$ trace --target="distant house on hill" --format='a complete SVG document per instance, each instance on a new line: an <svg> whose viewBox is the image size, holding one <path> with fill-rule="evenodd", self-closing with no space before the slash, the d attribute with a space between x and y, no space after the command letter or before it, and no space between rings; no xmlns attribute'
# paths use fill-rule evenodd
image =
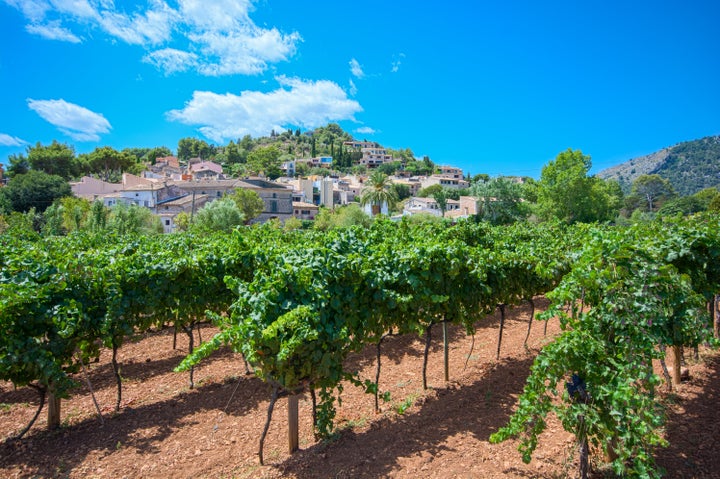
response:
<svg viewBox="0 0 720 479"><path fill-rule="evenodd" d="M358 163L369 168L374 168L383 164L392 162L395 159L387 153L386 149L378 147L361 148L362 157Z"/></svg>
<svg viewBox="0 0 720 479"><path fill-rule="evenodd" d="M459 200L448 199L446 205L445 218L458 218L472 216L477 214L477 198L468 196L461 196ZM440 207L436 200L431 197L412 197L407 202L403 211L403 215L411 215L421 213L425 213L441 217L442 213Z"/></svg>
<svg viewBox="0 0 720 479"><path fill-rule="evenodd" d="M410 215L422 213L429 214L436 216L441 216L440 206L434 198L430 197L411 197L406 203L403 212L404 215ZM458 208L460 203L448 198L446 208L446 212L451 210L457 206Z"/></svg>
<svg viewBox="0 0 720 479"><path fill-rule="evenodd" d="M280 184L259 178L248 178L241 180L239 187L247 188L254 191L258 194L265 204L263 212L252 222L263 222L272 219L277 219L281 221L285 221L293 216L292 190Z"/></svg>
<svg viewBox="0 0 720 479"><path fill-rule="evenodd" d="M177 215L183 212L191 215L196 211L201 208L208 202L208 195L192 195L186 194L177 198L173 198L163 201L157 203L155 211L156 215L160 217L163 227L164 233L171 233L175 231L177 226L174 221Z"/></svg>
<svg viewBox="0 0 720 479"><path fill-rule="evenodd" d="M464 177L462 169L460 168L449 166L439 166L437 176L448 178L459 179L463 179Z"/></svg>
<svg viewBox="0 0 720 479"><path fill-rule="evenodd" d="M122 190L123 185L118 183L111 183L87 176L83 176L80 181L70 183L71 189L74 195L77 197L86 199L90 201L94 201L110 194L117 193Z"/></svg>
<svg viewBox="0 0 720 479"><path fill-rule="evenodd" d="M422 188L426 188L430 186L436 185L440 185L444 187L451 188L459 189L468 188L470 184L469 182L461 178L455 178L451 176L437 175L432 175L421 180L421 184Z"/></svg>
<svg viewBox="0 0 720 479"><path fill-rule="evenodd" d="M197 179L210 178L223 178L223 170L222 166L218 164L211 161L200 161L202 162L191 164L189 170L192 177Z"/></svg>
<svg viewBox="0 0 720 479"><path fill-rule="evenodd" d="M174 183L178 188L188 194L197 196L206 195L208 201L213 201L233 192L239 188L243 188L255 191L263 201L265 206L263 212L252 222L263 222L274 217L283 221L293 216L292 197L292 190L280 184L259 178L247 178L245 179L198 179L190 181L182 181Z"/></svg>
<svg viewBox="0 0 720 479"><path fill-rule="evenodd" d="M182 169L180 166L178 158L174 156L169 156L167 157L160 157L156 159L155 164L151 165L149 168L151 172L162 177L166 177L170 178L175 177L179 178L182 173Z"/></svg>
<svg viewBox="0 0 720 479"><path fill-rule="evenodd" d="M360 141L352 140L350 141L344 141L343 144L346 148L358 151L360 151L364 148L375 148L379 146L376 142Z"/></svg>
<svg viewBox="0 0 720 479"><path fill-rule="evenodd" d="M297 202L293 201L293 216L296 218L306 220L314 220L319 212L319 206L311 203L303 202Z"/></svg>

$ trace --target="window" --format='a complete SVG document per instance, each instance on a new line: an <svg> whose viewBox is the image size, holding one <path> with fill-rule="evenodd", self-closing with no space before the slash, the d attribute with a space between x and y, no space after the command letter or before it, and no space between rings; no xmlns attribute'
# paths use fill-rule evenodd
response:
<svg viewBox="0 0 720 479"><path fill-rule="evenodd" d="M270 211L274 213L278 211L277 201L271 201L270 204Z"/></svg>
<svg viewBox="0 0 720 479"><path fill-rule="evenodd" d="M218 190L216 196L219 197L221 197L221 192L219 191Z"/></svg>
<svg viewBox="0 0 720 479"><path fill-rule="evenodd" d="M168 226L170 226L170 222L171 223L169 219L166 219L165 221L165 225Z"/></svg>

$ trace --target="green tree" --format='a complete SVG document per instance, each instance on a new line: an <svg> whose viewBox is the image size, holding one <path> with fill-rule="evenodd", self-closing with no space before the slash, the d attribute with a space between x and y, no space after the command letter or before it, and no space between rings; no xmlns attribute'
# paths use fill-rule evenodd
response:
<svg viewBox="0 0 720 479"><path fill-rule="evenodd" d="M233 200L240 211L243 215L246 224L247 224L258 216L263 212L265 205L262 199L255 190L244 188L238 188L228 197Z"/></svg>
<svg viewBox="0 0 720 479"><path fill-rule="evenodd" d="M47 208L43 214L44 223L43 225L42 232L44 236L60 236L66 234L66 232L63 226L62 209L60 202L56 202Z"/></svg>
<svg viewBox="0 0 720 479"><path fill-rule="evenodd" d="M239 147L231 140L225 149L225 153L226 161L231 164L237 163L241 162L242 158Z"/></svg>
<svg viewBox="0 0 720 479"><path fill-rule="evenodd" d="M110 211L100 200L96 200L91 205L87 220L87 228L92 231L96 232L105 230L107 228L108 218Z"/></svg>
<svg viewBox="0 0 720 479"><path fill-rule="evenodd" d="M179 139L178 146L178 160L185 161L196 157L205 160L209 159L213 155L215 151L213 147L203 140L190 137Z"/></svg>
<svg viewBox="0 0 720 479"><path fill-rule="evenodd" d="M223 198L209 203L199 210L195 215L191 229L203 232L219 231L220 232L230 232L238 226L243 225L245 221L243 214L238 207L234 200L230 198Z"/></svg>
<svg viewBox="0 0 720 479"><path fill-rule="evenodd" d="M431 161L429 157L426 156L420 161L412 159L405 162L404 169L412 175L431 175L435 170L435 164Z"/></svg>
<svg viewBox="0 0 720 479"><path fill-rule="evenodd" d="M667 201L658 209L657 214L661 216L689 215L703 211L707 210L706 209L700 200L693 195L678 198Z"/></svg>
<svg viewBox="0 0 720 479"><path fill-rule="evenodd" d="M34 208L30 208L28 211L23 213L15 211L0 217L0 234L6 234L14 238L30 241L35 241L39 239L38 230L38 216Z"/></svg>
<svg viewBox="0 0 720 479"><path fill-rule="evenodd" d="M397 197L398 201L402 201L403 200L411 197L410 187L406 184L398 183L393 183L391 187Z"/></svg>
<svg viewBox="0 0 720 479"><path fill-rule="evenodd" d="M174 219L174 223L176 226L178 231L186 231L190 228L191 224L191 219L190 215L186 212L180 212Z"/></svg>
<svg viewBox="0 0 720 479"><path fill-rule="evenodd" d="M388 163L384 163L378 166L376 170L381 172L387 175L391 175L395 174L402 165L400 161L396 161Z"/></svg>
<svg viewBox="0 0 720 479"><path fill-rule="evenodd" d="M6 188L0 188L0 215L4 215L9 214L12 210L12 204L10 200L6 194Z"/></svg>
<svg viewBox="0 0 720 479"><path fill-rule="evenodd" d="M329 229L346 228L355 225L366 227L370 226L372 219L356 204L350 204L332 210L322 207L319 213L315 218L313 228L319 230L324 231Z"/></svg>
<svg viewBox="0 0 720 479"><path fill-rule="evenodd" d="M173 156L172 152L169 147L163 146L151 148L148 152L141 160L146 162L150 164L155 164L156 160L163 157Z"/></svg>
<svg viewBox="0 0 720 479"><path fill-rule="evenodd" d="M391 188L392 184L388 176L383 173L375 170L368 179L360 197L360 205L363 206L370 204L373 217L380 214L383 204L387 204L388 210L392 209L398 200L396 192Z"/></svg>
<svg viewBox="0 0 720 479"><path fill-rule="evenodd" d="M417 197L426 198L433 197L435 193L443 189L443 186L439 184L434 184L427 187L420 189L417 193Z"/></svg>
<svg viewBox="0 0 720 479"><path fill-rule="evenodd" d="M122 173L133 167L137 162L135 156L128 152L124 151L120 152L108 146L99 147L87 155L86 160L90 172L98 175L103 181L119 180Z"/></svg>
<svg viewBox="0 0 720 479"><path fill-rule="evenodd" d="M30 169L30 164L27 158L22 154L13 154L8 156L8 167L6 173L7 178L12 178L13 176L27 173Z"/></svg>
<svg viewBox="0 0 720 479"><path fill-rule="evenodd" d="M240 149L245 151L247 153L246 154L253 150L254 146L255 146L253 142L252 137L249 135L244 135L243 138L238 141L238 145Z"/></svg>
<svg viewBox="0 0 720 479"><path fill-rule="evenodd" d="M491 177L487 174L482 173L484 174L477 174L472 177L471 182L474 183L481 183L490 181Z"/></svg>
<svg viewBox="0 0 720 479"><path fill-rule="evenodd" d="M58 215L60 220L61 231L67 233L84 229L91 206L90 202L85 199L72 196L67 196L57 200L53 203L50 215ZM53 217L51 221L57 221ZM47 210L46 212L46 218L48 218Z"/></svg>
<svg viewBox="0 0 720 479"><path fill-rule="evenodd" d="M310 170L310 169L307 164L308 163L300 162L296 162L295 170L297 178L298 177L304 177L308 175Z"/></svg>
<svg viewBox="0 0 720 479"><path fill-rule="evenodd" d="M44 212L56 199L72 195L70 184L63 178L57 175L51 175L42 171L32 170L27 173L14 176L3 190L11 204L13 211L24 212L34 208L40 213Z"/></svg>
<svg viewBox="0 0 720 479"><path fill-rule="evenodd" d="M172 151L167 147L161 145L160 147L146 148L124 148L121 152L125 154L129 154L133 156L135 163L146 163L152 165L156 163L157 158L171 156L173 155Z"/></svg>
<svg viewBox="0 0 720 479"><path fill-rule="evenodd" d="M287 231L291 231L303 229L304 224L302 220L292 217L285 220L283 224L283 230Z"/></svg>
<svg viewBox="0 0 720 479"><path fill-rule="evenodd" d="M281 174L281 163L280 159L281 153L276 146L272 145L271 146L261 147L257 148L248 154L247 162L249 170L257 174L261 174L262 173L269 178L273 179L278 178Z"/></svg>
<svg viewBox="0 0 720 479"><path fill-rule="evenodd" d="M76 173L77 168L74 147L53 140L50 145L44 146L39 142L34 146L27 147L27 153L28 161L32 169L44 172L50 175L57 175L67 180L71 179Z"/></svg>
<svg viewBox="0 0 720 479"><path fill-rule="evenodd" d="M717 187L709 187L711 188L706 188L692 195L693 197L697 198L700 203L703 207L703 210L707 210L709 205L716 197L720 196L720 192Z"/></svg>
<svg viewBox="0 0 720 479"><path fill-rule="evenodd" d="M474 184L471 189L471 195L479 199L478 206L478 216L482 219L496 225L503 224L508 224L525 219L530 213L529 208L525 203L523 197L523 188L521 184L503 177L498 177L485 182L478 182Z"/></svg>
<svg viewBox="0 0 720 479"><path fill-rule="evenodd" d="M151 213L149 209L132 204L132 205L120 203L113 207L109 215L107 224L109 229L121 235L163 234L163 228L159 218Z"/></svg>
<svg viewBox="0 0 720 479"><path fill-rule="evenodd" d="M447 210L447 202L449 198L448 192L446 188L441 188L435 191L432 195L433 198L437 203L441 213L441 217L445 218L445 214Z"/></svg>
<svg viewBox="0 0 720 479"><path fill-rule="evenodd" d="M560 154L552 161L543 167L538 185L538 204L540 215L546 219L556 218L569 223L584 222L607 221L616 217L619 206L617 198L613 196L607 184L597 177L587 175L592 165L590 157L585 155L579 150L568 149Z"/></svg>
<svg viewBox="0 0 720 479"><path fill-rule="evenodd" d="M658 203L676 196L672 186L668 180L663 178L657 174L650 175L641 175L633 182L632 189L632 194L643 198L647 203L648 208L647 211L651 212L657 210Z"/></svg>

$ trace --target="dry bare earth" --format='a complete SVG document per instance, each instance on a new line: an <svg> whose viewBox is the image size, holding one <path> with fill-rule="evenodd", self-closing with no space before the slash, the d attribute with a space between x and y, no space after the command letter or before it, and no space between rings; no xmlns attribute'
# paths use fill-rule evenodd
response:
<svg viewBox="0 0 720 479"><path fill-rule="evenodd" d="M572 437L553 420L530 464L522 464L515 441L491 446L487 438L509 419L537 351L559 328L552 320L545 338L542 323L534 323L527 352L523 346L529 313L528 306L509 309L500 361L495 360L499 315L493 315L480 322L472 354L468 357L472 340L461 329L451 327L450 384L443 381L441 329L436 326L428 370L429 391L423 391L421 378L423 337L389 337L383 345L383 365L380 389L391 393L391 400L381 404L382 413L375 415L372 397L347 384L337 416L338 432L332 440L318 443L312 436L310 398L300 401L300 452L288 454L286 400L279 400L265 446L266 466L258 466L257 448L271 394L267 386L252 376L245 376L241 358L228 351L214 356L196 370L196 389L189 390L187 374L171 372L184 356L184 350L172 350L172 332L167 330L146 335L120 350L124 381L123 408L114 415L115 385L107 352L88 374L106 419L101 425L87 390L80 388L71 400L63 401L63 428L52 432L45 431L41 420L23 441L0 445L0 477L7 478L317 478L434 477L451 478L548 478L574 477L576 455ZM658 462L667 469L667 478L720 478L718 394L720 390L720 359L711 356L705 361L690 365L692 378L673 399L667 435L672 445L659 453ZM38 405L35 392L25 387L15 391L8 383L0 383L0 439L13 435L27 423ZM375 350L370 347L364 354L352 356L348 366L359 369L362 378L375 378ZM187 348L187 337L178 335L178 348ZM215 330L207 325L201 333L206 340Z"/></svg>

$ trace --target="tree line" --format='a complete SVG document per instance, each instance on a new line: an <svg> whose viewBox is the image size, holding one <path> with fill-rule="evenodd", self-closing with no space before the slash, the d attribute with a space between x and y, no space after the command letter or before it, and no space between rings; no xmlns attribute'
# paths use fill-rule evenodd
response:
<svg viewBox="0 0 720 479"><path fill-rule="evenodd" d="M568 149L544 166L539 179L482 175L467 176L468 188L458 189L434 185L420 190L417 196L434 197L444 215L448 200L466 196L478 197L478 219L495 224L507 224L518 221L545 221L556 219L570 223L581 222L609 222L624 224L650 219L654 216L673 216L720 210L720 195L716 187L707 188L689 196L679 196L668 180L657 174L643 175L635 179L627 195L615 180L604 180L589 174L592 164L590 157L579 150ZM110 147L98 147L91 153L76 155L72 146L54 141L49 145L38 144L27 147L27 153L9 156L6 175L9 179L6 188L0 188L0 216L6 217L13 212L41 214L57 200L71 195L67 182L88 175L112 182L119 181L123 172L139 174L158 158L171 155L172 151L168 147L114 149ZM178 158L185 163L191 158L213 159L222 163L230 175L261 174L273 178L280 176L282 162L303 155L335 154L338 174L343 171L365 172L365 168L349 167L356 152L345 151L342 142L353 138L336 124L330 124L310 132L287 131L256 139L247 136L225 146L215 146L196 138L183 138L178 143ZM410 197L410 188L402 183L389 181L388 176L401 171L410 174L431 174L437 166L428 158L416 159L411 149L389 150L399 161L382 165L373 171L368 182L375 196L370 204L388 203L390 212L401 213L404 202ZM328 170L314 171L299 165L298 174L317 173L328 174ZM352 212L337 211L344 217L337 221L345 222L348 215L364 222ZM43 218L39 217L32 222L42 229Z"/></svg>

